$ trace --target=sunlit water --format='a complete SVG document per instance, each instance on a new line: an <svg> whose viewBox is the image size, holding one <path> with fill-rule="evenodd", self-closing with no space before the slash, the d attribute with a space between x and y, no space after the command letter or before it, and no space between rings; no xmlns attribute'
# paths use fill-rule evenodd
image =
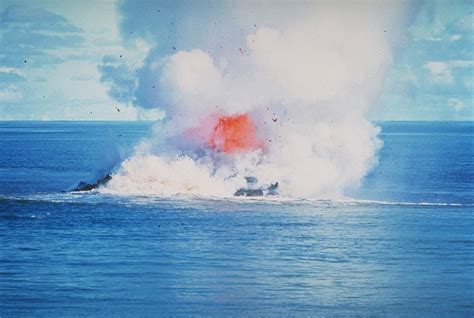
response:
<svg viewBox="0 0 474 318"><path fill-rule="evenodd" d="M359 189L352 190L347 199L341 201L293 200L281 198L262 200L175 197L171 198L128 197L99 194L73 194L60 192L74 186L80 180L92 180L129 152L131 147L152 127L147 123L35 123L13 122L0 125L0 316L215 316L450 316L469 317L474 315L474 198L473 125L469 123L382 123L382 138L385 144L380 154L379 165L367 177Z"/></svg>

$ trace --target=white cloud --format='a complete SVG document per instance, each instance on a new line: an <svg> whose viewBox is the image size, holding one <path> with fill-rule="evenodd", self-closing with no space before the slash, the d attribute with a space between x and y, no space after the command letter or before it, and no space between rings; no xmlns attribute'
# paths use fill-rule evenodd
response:
<svg viewBox="0 0 474 318"><path fill-rule="evenodd" d="M422 66L429 71L431 75L431 80L436 83L449 85L454 83L453 70L457 68L469 68L474 65L474 61L468 60L451 60L447 61L429 61Z"/></svg>
<svg viewBox="0 0 474 318"><path fill-rule="evenodd" d="M459 34L454 34L452 35L447 39L451 42L460 40L463 37Z"/></svg>
<svg viewBox="0 0 474 318"><path fill-rule="evenodd" d="M431 61L424 64L424 68L429 70L430 73L433 81L442 84L452 84L453 82L453 78L451 70L448 63L443 62Z"/></svg>
<svg viewBox="0 0 474 318"><path fill-rule="evenodd" d="M461 100L457 98L449 98L448 101L448 105L453 108L456 112L460 112L469 106L464 102Z"/></svg>
<svg viewBox="0 0 474 318"><path fill-rule="evenodd" d="M428 41L438 42L443 40L441 39L443 38L439 37L431 36L427 36L425 39Z"/></svg>
<svg viewBox="0 0 474 318"><path fill-rule="evenodd" d="M5 88L6 89L0 90L0 102L16 102L21 101L23 97L21 92L17 87L13 85L10 85Z"/></svg>
<svg viewBox="0 0 474 318"><path fill-rule="evenodd" d="M23 72L20 69L11 67L1 66L0 67L0 73L13 74L20 75L18 76L23 76Z"/></svg>
<svg viewBox="0 0 474 318"><path fill-rule="evenodd" d="M135 108L137 112L136 116L138 120L142 120L155 121L163 119L165 116L165 114L163 110L157 108L151 109L146 109L138 107L139 108Z"/></svg>
<svg viewBox="0 0 474 318"><path fill-rule="evenodd" d="M453 60L448 62L449 66L450 66L454 68L459 68L470 67L474 66L474 61L470 60Z"/></svg>
<svg viewBox="0 0 474 318"><path fill-rule="evenodd" d="M462 35L458 34L452 34L454 35L446 36L448 35L436 36L431 36L431 35L426 37L425 40L434 42L438 42L448 40L446 41L452 42L460 40L462 37Z"/></svg>
<svg viewBox="0 0 474 318"><path fill-rule="evenodd" d="M41 12L45 12L60 21L66 21L81 40L77 45L58 45L52 46L47 43L29 43L28 50L38 46L41 51L36 60L32 57L25 66L21 57L19 66L10 61L16 61L15 54L7 52L0 66L0 106L21 102L21 107L0 107L0 118L31 119L90 119L133 120L145 118L156 118L160 115L141 112L131 106L118 103L107 95L107 86L100 81L101 73L96 69L105 54L112 55L131 64L134 68L139 69L150 47L143 39L124 47L119 33L119 17L115 7L117 3L110 1L97 3L91 0L63 5L55 1L46 1L40 5L31 3L27 0L7 0L0 5L0 13L11 5L22 4L22 12L38 12L37 7L41 7ZM57 35L58 30L48 24L44 35ZM36 105L30 108L24 105ZM121 111L116 111L116 107L120 107Z"/></svg>
<svg viewBox="0 0 474 318"><path fill-rule="evenodd" d="M415 73L409 65L405 65L399 75L399 79L402 81L407 82L413 84L419 84L419 81L416 74Z"/></svg>

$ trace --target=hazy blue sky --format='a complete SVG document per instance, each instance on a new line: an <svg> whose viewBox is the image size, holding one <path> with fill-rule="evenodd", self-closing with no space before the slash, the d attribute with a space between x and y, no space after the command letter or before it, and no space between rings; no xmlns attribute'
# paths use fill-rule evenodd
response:
<svg viewBox="0 0 474 318"><path fill-rule="evenodd" d="M1 0L0 5L0 119L39 119L118 120L153 119L162 116L159 94L151 96L141 91L151 69L144 67L151 56L166 56L181 50L209 47L208 39L223 35L227 27L217 25L224 20L240 19L230 12L226 4L209 7L192 2L177 4L171 2L55 1L24 1ZM370 112L370 118L378 120L473 120L473 28L472 3L468 1L427 1L409 4L408 18L403 21L402 32L393 51L393 63L388 71L382 94ZM253 32L263 21L239 21L241 35L231 30L226 33L227 41L234 41ZM280 8L269 20L274 28L286 23L285 11ZM182 30L185 23L195 23L196 33ZM341 1L337 5L344 7L355 3ZM252 3L247 0L246 5L251 7ZM206 28L213 24L215 29Z"/></svg>

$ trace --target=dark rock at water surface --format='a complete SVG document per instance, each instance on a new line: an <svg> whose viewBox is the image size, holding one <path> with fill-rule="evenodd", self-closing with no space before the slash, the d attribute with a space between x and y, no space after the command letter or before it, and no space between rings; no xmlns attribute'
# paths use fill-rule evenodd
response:
<svg viewBox="0 0 474 318"><path fill-rule="evenodd" d="M264 194L262 189L253 189L239 188L234 194L234 196L263 196Z"/></svg>
<svg viewBox="0 0 474 318"><path fill-rule="evenodd" d="M107 174L106 176L100 179L99 179L94 183L89 183L82 181L77 185L77 187L72 190L73 192L90 191L99 187L107 184L112 178L110 174Z"/></svg>
<svg viewBox="0 0 474 318"><path fill-rule="evenodd" d="M257 187L257 182L258 182L257 178L253 177L246 177L247 185L247 187L241 188L237 190L234 194L234 196L245 196L252 197L261 196L276 195L278 194L277 190L279 185L277 181L269 186L263 186Z"/></svg>

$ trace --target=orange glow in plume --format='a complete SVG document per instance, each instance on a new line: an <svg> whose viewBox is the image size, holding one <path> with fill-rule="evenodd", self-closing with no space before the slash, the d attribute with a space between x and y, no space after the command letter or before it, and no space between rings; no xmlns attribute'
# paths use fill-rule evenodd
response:
<svg viewBox="0 0 474 318"><path fill-rule="evenodd" d="M256 135L256 126L252 119L246 114L237 114L228 116L224 115L219 117L216 125L212 131L208 143L211 148L228 153L233 153L237 152L254 150L263 147L263 143Z"/></svg>

